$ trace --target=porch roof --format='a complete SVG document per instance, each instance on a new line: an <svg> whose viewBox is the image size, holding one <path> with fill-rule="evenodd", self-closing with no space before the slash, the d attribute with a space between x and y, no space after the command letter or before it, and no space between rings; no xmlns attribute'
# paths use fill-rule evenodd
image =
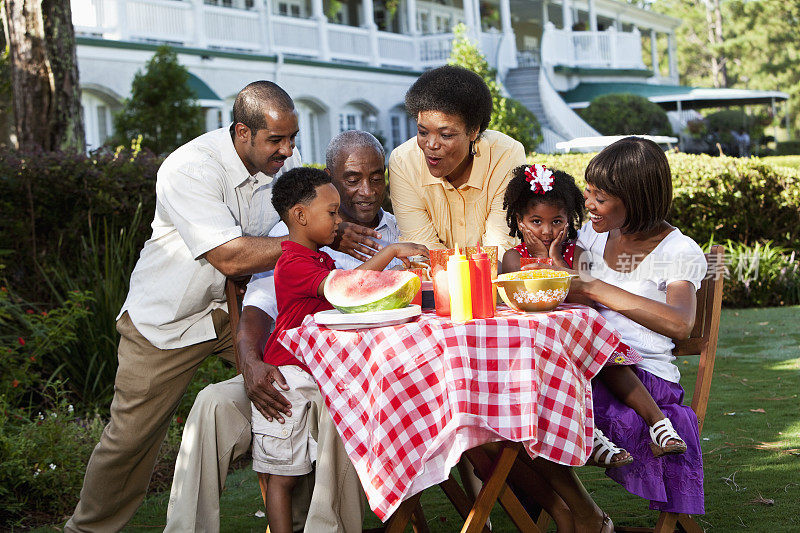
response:
<svg viewBox="0 0 800 533"><path fill-rule="evenodd" d="M787 100L789 95L780 91L753 90L749 89L707 88L673 85L661 85L642 83L612 82L581 82L578 86L561 94L566 103L573 109L587 107L594 98L602 95L616 93L631 93L646 97L650 101L658 104L668 111L677 109L679 102L681 109L697 109L715 107L761 104L768 104L774 101Z"/></svg>
<svg viewBox="0 0 800 533"><path fill-rule="evenodd" d="M222 99L201 79L189 71L189 75L188 86L194 91L197 96L197 100L205 102L217 102L222 103Z"/></svg>

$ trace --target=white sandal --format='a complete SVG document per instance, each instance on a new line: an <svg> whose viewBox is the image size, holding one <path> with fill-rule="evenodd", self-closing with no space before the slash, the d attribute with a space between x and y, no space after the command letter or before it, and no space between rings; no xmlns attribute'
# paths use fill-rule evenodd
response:
<svg viewBox="0 0 800 533"><path fill-rule="evenodd" d="M620 453L627 453L626 451L618 447L611 441L607 438L599 428L594 427L593 452L586 465L607 468L615 468L627 465L633 462L633 458L630 454L626 457L617 461L613 461L613 457Z"/></svg>
<svg viewBox="0 0 800 533"><path fill-rule="evenodd" d="M687 448L687 444L683 441L675 430L669 418L664 418L649 428L649 432L651 440L650 446L655 458L665 455L681 454L685 452ZM678 443L667 445L670 440L678 441Z"/></svg>

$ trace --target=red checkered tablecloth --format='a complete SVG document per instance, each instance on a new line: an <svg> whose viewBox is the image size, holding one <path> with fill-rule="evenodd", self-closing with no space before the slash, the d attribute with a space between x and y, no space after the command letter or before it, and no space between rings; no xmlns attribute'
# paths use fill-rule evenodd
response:
<svg viewBox="0 0 800 533"><path fill-rule="evenodd" d="M285 332L280 341L290 350L301 355L311 369L366 492L370 505L379 518L385 521L405 498L445 480L464 450L489 442L503 440L523 442L528 454L571 466L583 465L592 449L593 416L590 383L620 341L615 331L593 308L566 304L549 313L521 314L501 308L495 317L459 324L427 312L411 323L396 326L356 330L333 330L317 325L309 315L301 327Z"/></svg>

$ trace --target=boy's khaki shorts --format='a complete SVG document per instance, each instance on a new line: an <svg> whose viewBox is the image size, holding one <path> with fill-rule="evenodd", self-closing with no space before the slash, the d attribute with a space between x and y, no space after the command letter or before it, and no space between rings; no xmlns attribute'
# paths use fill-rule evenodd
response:
<svg viewBox="0 0 800 533"><path fill-rule="evenodd" d="M323 400L316 383L312 376L297 366L291 365L279 367L290 389L287 391L280 391L291 404L292 417L285 417L283 425L274 419L270 422L252 405L253 457L253 470L262 473L291 476L297 476L309 473L312 469L312 463L316 460L317 452L318 420Z"/></svg>

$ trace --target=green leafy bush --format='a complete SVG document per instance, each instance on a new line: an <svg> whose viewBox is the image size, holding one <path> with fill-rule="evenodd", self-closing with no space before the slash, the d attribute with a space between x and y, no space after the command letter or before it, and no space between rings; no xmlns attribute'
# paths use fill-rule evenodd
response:
<svg viewBox="0 0 800 533"><path fill-rule="evenodd" d="M723 242L728 240L750 245L768 240L779 246L793 249L797 247L797 229L800 225L800 170L775 166L756 158L715 157L676 153L667 153L673 175L674 199L669 221L700 243L715 239ZM582 187L585 168L595 154L533 154L528 160L571 173Z"/></svg>
<svg viewBox="0 0 800 533"><path fill-rule="evenodd" d="M627 93L611 94L599 96L593 100L587 108L578 111L579 115L590 125L603 135L649 134L654 135L667 135L672 133L666 113L661 107L641 96Z"/></svg>
<svg viewBox="0 0 800 533"><path fill-rule="evenodd" d="M800 140L792 140L790 141L776 142L776 146L775 155L800 155Z"/></svg>
<svg viewBox="0 0 800 533"><path fill-rule="evenodd" d="M506 134L519 141L527 153L531 152L542 141L541 127L535 115L515 99L502 96L502 87L498 81L496 71L490 68L488 63L475 44L467 36L465 24L459 24L454 29L455 37L453 41L452 48L448 63L466 68L481 76L489 88L493 102L493 110L489 128Z"/></svg>
<svg viewBox="0 0 800 533"><path fill-rule="evenodd" d="M0 396L8 407L16 408L39 402L46 385L53 375L53 361L48 362L48 358L55 358L56 367L63 359L53 356L61 353L64 347L78 338L80 332L78 325L90 314L86 304L91 300L87 292L74 291L65 296L62 305L48 310L28 303L11 292L7 286L1 286L0 291L0 373Z"/></svg>
<svg viewBox="0 0 800 533"><path fill-rule="evenodd" d="M727 307L761 307L800 304L800 259L795 251L774 245L769 241L748 246L744 244L727 241L725 245L725 265L727 270L723 287L723 304ZM713 241L703 247L707 252Z"/></svg>
<svg viewBox="0 0 800 533"><path fill-rule="evenodd" d="M85 266L80 262L81 239L93 227L102 227L103 219L115 227L126 227L134 217L139 204L144 215L135 230L136 248L140 248L150 233L150 218L155 209L155 178L161 159L134 143L133 148L89 156L54 152L23 153L11 150L0 150L0 243L0 249L5 251L4 261L8 266L5 274L18 293L32 301L51 302L51 291L37 265L66 264L73 275L79 276Z"/></svg>
<svg viewBox="0 0 800 533"><path fill-rule="evenodd" d="M3 466L0 470L0 528L12 530L16 527L25 527L59 520L70 513L76 504L83 479L85 466L93 448L98 441L104 425L103 421L97 416L79 418L73 406L65 399L57 383L47 387L47 406L25 409L15 408L6 403L5 398L0 397L0 462Z"/></svg>

